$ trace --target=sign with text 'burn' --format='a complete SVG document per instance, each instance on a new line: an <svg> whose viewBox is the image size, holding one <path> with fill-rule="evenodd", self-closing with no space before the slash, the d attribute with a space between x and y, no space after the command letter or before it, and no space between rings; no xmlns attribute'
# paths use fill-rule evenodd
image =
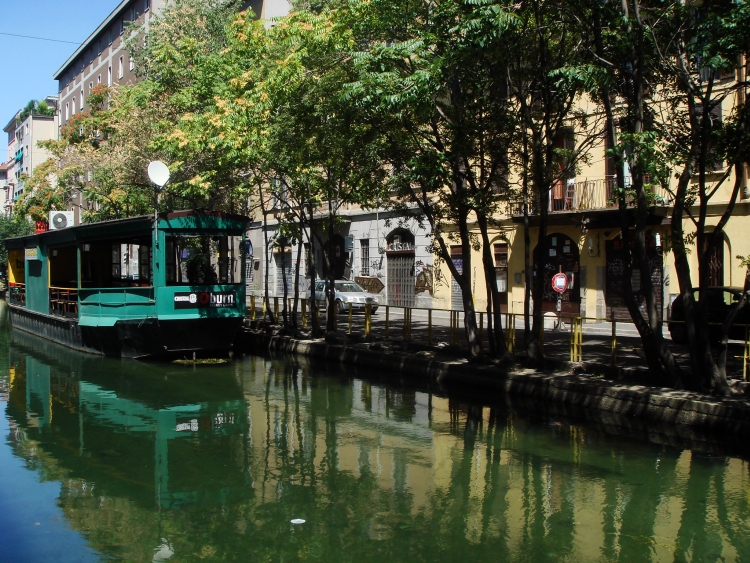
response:
<svg viewBox="0 0 750 563"><path fill-rule="evenodd" d="M236 297L234 292L176 292L174 296L174 309L205 308L223 308L234 307L236 304Z"/></svg>

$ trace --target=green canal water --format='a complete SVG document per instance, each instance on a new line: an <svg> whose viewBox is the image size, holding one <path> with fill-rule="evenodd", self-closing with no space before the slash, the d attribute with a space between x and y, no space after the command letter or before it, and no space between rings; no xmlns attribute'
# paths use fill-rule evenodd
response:
<svg viewBox="0 0 750 563"><path fill-rule="evenodd" d="M713 448L665 445L662 439L638 440L535 408L520 410L412 386L374 374L355 374L342 368L281 359L247 357L222 366L197 368L113 360L82 355L11 329L4 308L0 317L0 433L0 561L25 563L58 561L189 562L555 562L750 561L750 466L745 455Z"/></svg>

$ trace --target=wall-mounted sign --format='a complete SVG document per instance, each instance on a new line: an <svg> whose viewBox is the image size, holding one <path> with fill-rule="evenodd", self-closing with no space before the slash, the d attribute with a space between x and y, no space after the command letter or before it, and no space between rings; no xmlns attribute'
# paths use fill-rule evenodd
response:
<svg viewBox="0 0 750 563"><path fill-rule="evenodd" d="M28 260L40 260L39 256L38 247L35 247L31 248L26 248L25 251L25 259Z"/></svg>
<svg viewBox="0 0 750 563"><path fill-rule="evenodd" d="M379 278L375 277L369 277L361 276L359 277L355 277L355 282L358 284L368 292L377 294L383 290L385 286Z"/></svg>
<svg viewBox="0 0 750 563"><path fill-rule="evenodd" d="M234 307L236 303L236 297L234 292L176 292L174 296L174 309L204 308L217 308Z"/></svg>

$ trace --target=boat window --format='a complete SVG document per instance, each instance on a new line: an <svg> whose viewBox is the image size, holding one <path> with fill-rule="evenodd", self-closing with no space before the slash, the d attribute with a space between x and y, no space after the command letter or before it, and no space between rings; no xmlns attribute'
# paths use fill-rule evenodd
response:
<svg viewBox="0 0 750 563"><path fill-rule="evenodd" d="M81 287L88 288L125 287L151 286L151 243L150 237L141 239L100 241L81 244Z"/></svg>
<svg viewBox="0 0 750 563"><path fill-rule="evenodd" d="M53 248L49 250L49 273L50 287L57 288L77 288L78 284L77 279L77 246L69 246L60 248Z"/></svg>
<svg viewBox="0 0 750 563"><path fill-rule="evenodd" d="M241 237L231 237L226 235L204 234L182 234L166 236L166 277L168 285L208 285L240 283L240 263L241 254L240 249Z"/></svg>

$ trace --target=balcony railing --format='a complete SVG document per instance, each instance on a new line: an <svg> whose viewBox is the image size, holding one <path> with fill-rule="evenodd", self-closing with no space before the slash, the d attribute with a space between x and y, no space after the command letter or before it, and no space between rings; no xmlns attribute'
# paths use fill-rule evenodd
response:
<svg viewBox="0 0 750 563"><path fill-rule="evenodd" d="M580 181L568 181L561 189L558 187L550 191L548 210L553 213L558 212L575 212L596 210L617 209L617 202L615 198L616 188L616 178L612 177ZM651 190L652 205L661 207L669 206L673 203L671 194L658 185L652 183ZM522 215L522 208L520 203L509 203L509 215ZM633 206L634 202L629 196L628 204ZM630 186L630 182L626 179L626 188ZM530 213L534 214L537 210L531 208Z"/></svg>

